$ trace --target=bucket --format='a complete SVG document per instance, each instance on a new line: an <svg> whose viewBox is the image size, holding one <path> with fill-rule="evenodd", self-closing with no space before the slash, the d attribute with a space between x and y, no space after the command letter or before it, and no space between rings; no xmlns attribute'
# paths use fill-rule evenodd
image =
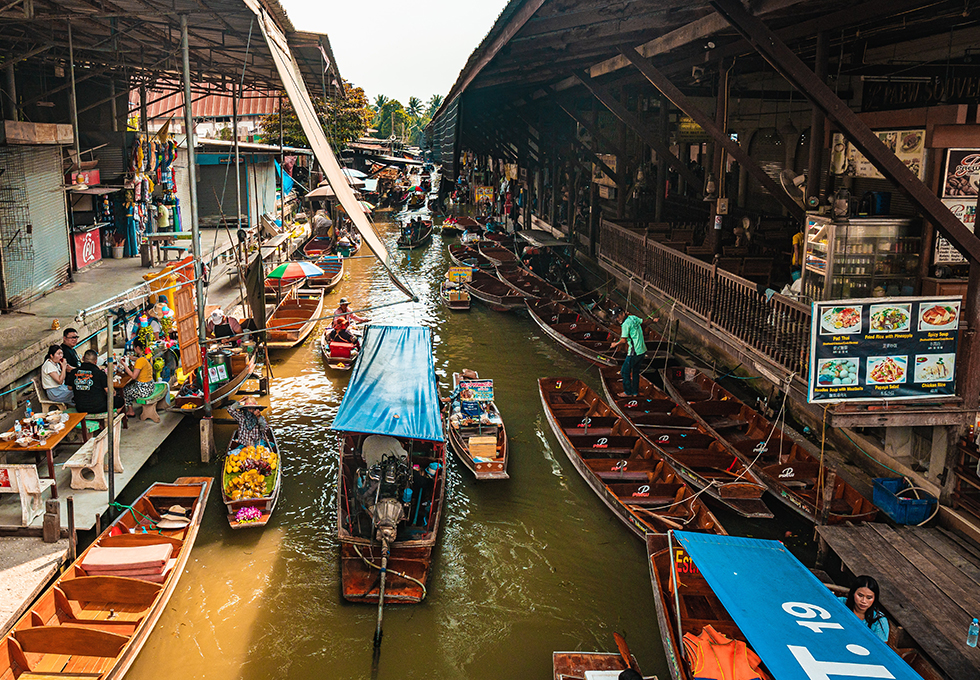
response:
<svg viewBox="0 0 980 680"><path fill-rule="evenodd" d="M115 246L115 244L112 248L112 255L113 259L123 259L124 255L124 245Z"/></svg>

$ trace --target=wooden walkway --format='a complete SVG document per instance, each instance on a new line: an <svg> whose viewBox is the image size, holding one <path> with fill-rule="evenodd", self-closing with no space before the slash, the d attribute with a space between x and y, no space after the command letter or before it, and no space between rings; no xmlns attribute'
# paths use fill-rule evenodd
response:
<svg viewBox="0 0 980 680"><path fill-rule="evenodd" d="M924 651L931 661L951 679L980 678L980 648L969 648L965 642L970 621L980 612L980 551L943 530L914 527L893 527L875 522L854 526L817 526L819 534L854 575L869 574L879 581L883 605Z"/></svg>

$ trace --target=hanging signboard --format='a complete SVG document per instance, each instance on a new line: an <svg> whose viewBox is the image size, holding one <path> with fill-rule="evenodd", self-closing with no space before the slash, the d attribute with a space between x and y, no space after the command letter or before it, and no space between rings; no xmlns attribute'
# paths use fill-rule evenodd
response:
<svg viewBox="0 0 980 680"><path fill-rule="evenodd" d="M809 402L872 401L933 398L954 393L957 336L962 302L961 297L877 298L815 302L812 309L809 384Z"/></svg>
<svg viewBox="0 0 980 680"><path fill-rule="evenodd" d="M925 172L924 163L926 130L891 130L874 132L888 149L892 151L920 180L924 180ZM884 179L884 177L868 159L840 133L834 133L833 138L831 166L833 174L874 179Z"/></svg>
<svg viewBox="0 0 980 680"><path fill-rule="evenodd" d="M943 183L941 193L942 201L961 222L972 231L974 230L978 191L980 187L980 149L948 149L946 153L945 169L943 175ZM962 264L968 261L943 235L937 233L934 257L934 264Z"/></svg>
<svg viewBox="0 0 980 680"><path fill-rule="evenodd" d="M449 268L446 277L450 282L459 284L472 281L472 267L466 266L454 266Z"/></svg>
<svg viewBox="0 0 980 680"><path fill-rule="evenodd" d="M493 380L472 380L468 381L460 381L459 385L461 401L468 401L489 402L493 401Z"/></svg>
<svg viewBox="0 0 980 680"><path fill-rule="evenodd" d="M475 203L488 202L493 202L494 190L492 186L475 186Z"/></svg>

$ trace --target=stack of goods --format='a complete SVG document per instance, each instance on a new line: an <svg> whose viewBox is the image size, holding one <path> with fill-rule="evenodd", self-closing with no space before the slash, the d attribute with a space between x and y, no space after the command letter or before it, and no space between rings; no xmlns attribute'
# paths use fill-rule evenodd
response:
<svg viewBox="0 0 980 680"><path fill-rule="evenodd" d="M256 446L245 446L229 453L226 458L224 470L224 494L232 500L243 500L267 497L271 494L275 481L275 473L278 466L278 457L274 450L261 443Z"/></svg>
<svg viewBox="0 0 980 680"><path fill-rule="evenodd" d="M144 546L124 547L104 547L94 546L87 553L81 563L81 567L88 576L112 576L127 577L161 584L166 578L168 572L174 565L177 559L171 559L173 545L169 543L163 543Z"/></svg>

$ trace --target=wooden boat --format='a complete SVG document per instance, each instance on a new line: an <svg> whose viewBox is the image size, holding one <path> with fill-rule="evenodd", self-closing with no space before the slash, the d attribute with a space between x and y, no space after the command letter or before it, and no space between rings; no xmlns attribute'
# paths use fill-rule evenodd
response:
<svg viewBox="0 0 980 680"><path fill-rule="evenodd" d="M687 528L691 530L722 534L727 533L703 502L699 500L661 454L642 437L639 432L604 403L593 390L580 380L573 378L540 378L538 382L545 415L568 459L601 500L640 538L650 532L662 532L672 528Z"/></svg>
<svg viewBox="0 0 980 680"><path fill-rule="evenodd" d="M348 232L340 234L337 241L336 248L336 254L344 258L355 256L362 244L362 238L360 234L355 228Z"/></svg>
<svg viewBox="0 0 980 680"><path fill-rule="evenodd" d="M477 480L510 479L507 473L508 459L508 441L504 422L495 404L491 399L486 405L487 423L480 423L480 417L468 418L460 409L458 399L448 403L444 412L444 428L450 449L475 476ZM465 378L459 373L453 373L453 385L454 393L459 387L462 380L479 380L478 376L474 378Z"/></svg>
<svg viewBox="0 0 980 680"><path fill-rule="evenodd" d="M365 332L363 356L381 356L381 361L357 363L333 426L341 435L337 505L337 528L341 549L342 596L351 602L378 602L383 585L385 602L418 603L425 597L443 511L445 491L445 451L429 330L421 327L370 327ZM388 402L396 392L414 404L418 418L388 419L379 427L376 415L380 410L401 408ZM373 433L356 429L371 427Z"/></svg>
<svg viewBox="0 0 980 680"><path fill-rule="evenodd" d="M494 269L493 263L480 253L476 248L462 244L451 244L448 249L450 257L454 264L461 266L469 266L483 270L490 270Z"/></svg>
<svg viewBox="0 0 980 680"><path fill-rule="evenodd" d="M639 672L639 665L633 655L627 649L618 653L600 652L553 652L553 680L580 680L586 677L586 673L590 671L604 671L618 674L630 667ZM657 676L652 676L649 680L655 680Z"/></svg>
<svg viewBox="0 0 980 680"><path fill-rule="evenodd" d="M477 232L482 232L484 228L482 224L473 218L468 216L460 216L456 218L456 223L458 228L464 231Z"/></svg>
<svg viewBox="0 0 980 680"><path fill-rule="evenodd" d="M541 299L542 300L527 300L526 305L532 318L547 335L566 348L598 364L606 366L620 366L626 356L625 351L621 349L614 353L610 350L610 345L619 339L619 335L607 327L598 324L573 309L558 302ZM662 358L666 358L667 354L653 349L659 343L660 337L648 333L645 338L648 346L646 361Z"/></svg>
<svg viewBox="0 0 980 680"><path fill-rule="evenodd" d="M482 240L477 243L478 248L483 255L497 267L504 266L517 266L519 263L517 256L510 250L494 241L488 240Z"/></svg>
<svg viewBox="0 0 980 680"><path fill-rule="evenodd" d="M324 289L299 289L282 301L267 321L266 342L268 350L293 348L303 343L317 324L322 314Z"/></svg>
<svg viewBox="0 0 980 680"><path fill-rule="evenodd" d="M304 255L309 259L315 260L324 255L328 255L332 252L334 245L333 238L326 236L314 236L307 241L303 248Z"/></svg>
<svg viewBox="0 0 980 680"><path fill-rule="evenodd" d="M456 217L447 217L440 227L440 234L445 237L454 237L461 234L463 229L459 227Z"/></svg>
<svg viewBox="0 0 980 680"><path fill-rule="evenodd" d="M260 527L265 526L270 519L279 497L282 477L280 453L275 438L274 433L270 427L259 446L244 446L239 442L237 430L229 443L223 468L222 487L222 498L228 513L228 520L232 529ZM255 469L262 477L260 486L242 488L240 480L244 471ZM250 512L258 514L253 518L245 518L241 512L243 508L255 508ZM255 493L253 497L235 497L239 495L246 496Z"/></svg>
<svg viewBox="0 0 980 680"><path fill-rule="evenodd" d="M124 512L67 568L0 641L0 678L44 678L120 680L131 666L166 608L189 558L200 527L212 481L211 477L184 477L173 483L155 483L132 503L133 512ZM180 505L190 522L176 529L157 529L156 524L174 505Z"/></svg>
<svg viewBox="0 0 980 680"><path fill-rule="evenodd" d="M306 279L306 285L311 287L322 288L326 291L332 290L343 279L344 273L344 258L332 255L323 255L315 261L315 264L324 271L324 274L319 276L311 276Z"/></svg>
<svg viewBox="0 0 980 680"><path fill-rule="evenodd" d="M821 480L819 459L810 454L803 445L791 437L777 425L749 407L701 372L692 368L677 367L666 370L663 375L665 388L706 430L718 438L730 451L752 465L759 477L782 502L811 521L817 521L823 511L823 491L819 486ZM874 521L878 509L837 474L834 481L833 499L828 510L828 523Z"/></svg>
<svg viewBox="0 0 980 680"><path fill-rule="evenodd" d="M319 344L320 351L322 356L330 368L335 370L346 371L351 370L358 355L359 349L358 345L338 340L332 340L327 337L330 335L331 327L329 326L322 332ZM353 334L355 329L350 329Z"/></svg>
<svg viewBox="0 0 980 680"><path fill-rule="evenodd" d="M254 372L260 347L256 347L254 351L247 354L244 360L244 366L228 381L210 390L210 402L212 410L223 407L231 397L235 395L242 385ZM204 414L204 396L173 396L171 401L172 405L170 410L177 411L185 415L193 415L201 418Z"/></svg>
<svg viewBox="0 0 980 680"><path fill-rule="evenodd" d="M480 270L473 270L472 280L464 284L471 296L488 305L493 310L502 312L520 309L524 307L524 297L519 293L490 274Z"/></svg>
<svg viewBox="0 0 980 680"><path fill-rule="evenodd" d="M443 280L440 289L440 297L445 305L451 310L456 311L466 311L470 309L471 303L471 297L469 292L461 285L453 283L447 280Z"/></svg>
<svg viewBox="0 0 980 680"><path fill-rule="evenodd" d="M502 267L496 269L497 276L501 281L522 294L525 298L533 300L543 300L573 303L574 299L570 295L560 290L523 267Z"/></svg>
<svg viewBox="0 0 980 680"><path fill-rule="evenodd" d="M421 246L428 242L431 238L433 228L431 220L425 220L421 222L421 228L415 233L413 238L408 238L404 232L397 238L397 249L413 249Z"/></svg>
<svg viewBox="0 0 980 680"><path fill-rule="evenodd" d="M707 494L740 516L766 519L774 517L762 499L767 486L738 456L729 451L717 437L698 424L686 410L644 377L640 376L639 397L628 397L623 393L620 372L614 368L601 368L600 373L605 398L618 415L626 419L654 446L670 461L672 466L689 485L699 490L705 489Z"/></svg>

